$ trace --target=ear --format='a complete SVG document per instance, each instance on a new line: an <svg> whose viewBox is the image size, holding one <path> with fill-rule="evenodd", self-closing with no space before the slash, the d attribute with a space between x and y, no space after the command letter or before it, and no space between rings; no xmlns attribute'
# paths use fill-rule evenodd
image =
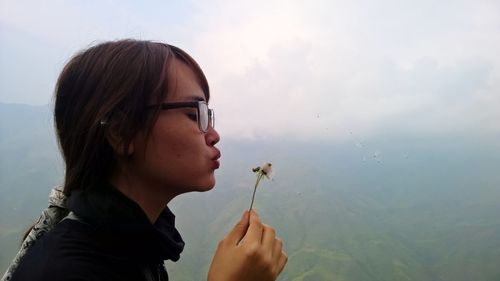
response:
<svg viewBox="0 0 500 281"><path fill-rule="evenodd" d="M105 136L107 140L112 147L115 152L116 153L121 156L129 156L133 154L134 152L134 144L133 140L126 148L124 142L122 138L118 133L118 129L117 126L112 126L114 125L107 124L107 126L109 126L106 130L106 134Z"/></svg>

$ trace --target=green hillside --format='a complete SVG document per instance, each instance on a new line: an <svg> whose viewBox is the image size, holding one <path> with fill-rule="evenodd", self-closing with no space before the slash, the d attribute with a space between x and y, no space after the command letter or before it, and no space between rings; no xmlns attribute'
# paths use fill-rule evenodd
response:
<svg viewBox="0 0 500 281"><path fill-rule="evenodd" d="M385 140L367 140L364 147L357 146L355 141L342 143L275 141L248 142L222 139L220 146L223 155L216 188L211 192L187 194L175 199L170 205L177 217L178 226L187 244L179 262L166 264L172 280L205 280L210 261L218 242L240 217L244 209L248 207L255 178L250 168L265 161L273 162L275 169L275 181L263 181L257 193L255 206L265 223L273 225L284 242L290 260L279 280L338 280L369 281L412 280L424 281L453 280L500 280L500 176L497 171L500 160L500 145L480 138L464 138L396 137L386 136ZM48 189L62 179L62 171L47 109L7 105L0 105L0 121L6 116L13 122L0 122L0 151L3 156L0 165L0 271L4 270L15 253L20 234L45 206ZM33 122L15 118L25 111L35 112Z"/></svg>
<svg viewBox="0 0 500 281"><path fill-rule="evenodd" d="M389 143L384 147L385 159L380 163L363 161L349 144L293 144L265 143L263 152L253 143L235 143L229 141L223 145L225 169L219 175L220 182L214 191L207 194L192 194L176 199L173 206L188 244L181 263L169 265L175 277L181 280L203 280L209 263L209 257L218 241L237 219L250 200L253 177L250 169L254 163L272 160L277 171L275 182L264 182L257 194L256 207L265 222L275 226L279 234L285 241L290 260L281 280L497 280L500 275L500 217L500 178L496 172L496 164L500 159L499 147L492 144L464 151L465 145L450 149L444 140L430 147L422 146L420 139L414 145ZM412 157L400 157L398 152L411 150Z"/></svg>

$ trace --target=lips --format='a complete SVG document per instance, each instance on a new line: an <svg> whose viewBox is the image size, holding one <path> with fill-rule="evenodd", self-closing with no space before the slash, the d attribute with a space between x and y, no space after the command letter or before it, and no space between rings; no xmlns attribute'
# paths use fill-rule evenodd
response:
<svg viewBox="0 0 500 281"><path fill-rule="evenodd" d="M215 152L214 156L211 159L213 164L213 168L216 169L218 169L220 167L220 163L219 159L221 156L221 155L220 151L216 148L214 148Z"/></svg>
<svg viewBox="0 0 500 281"><path fill-rule="evenodd" d="M221 155L220 151L216 148L214 148L215 152L214 150L214 156L210 159L214 160L218 160L221 156Z"/></svg>

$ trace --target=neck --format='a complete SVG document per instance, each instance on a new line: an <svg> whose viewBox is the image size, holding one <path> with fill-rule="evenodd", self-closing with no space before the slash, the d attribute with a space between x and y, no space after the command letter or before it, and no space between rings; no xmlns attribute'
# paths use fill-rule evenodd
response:
<svg viewBox="0 0 500 281"><path fill-rule="evenodd" d="M167 207L167 204L176 196L168 192L169 189L164 187L162 188L154 186L155 185L145 183L132 176L127 176L123 175L116 175L110 179L110 183L117 189L140 206L152 224L154 224L163 210Z"/></svg>

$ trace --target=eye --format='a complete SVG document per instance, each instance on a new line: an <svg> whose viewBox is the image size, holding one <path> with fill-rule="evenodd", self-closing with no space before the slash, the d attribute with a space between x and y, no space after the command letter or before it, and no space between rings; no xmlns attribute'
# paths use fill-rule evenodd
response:
<svg viewBox="0 0 500 281"><path fill-rule="evenodd" d="M197 115L193 113L187 113L186 116L187 114L188 118L194 121L197 121Z"/></svg>

